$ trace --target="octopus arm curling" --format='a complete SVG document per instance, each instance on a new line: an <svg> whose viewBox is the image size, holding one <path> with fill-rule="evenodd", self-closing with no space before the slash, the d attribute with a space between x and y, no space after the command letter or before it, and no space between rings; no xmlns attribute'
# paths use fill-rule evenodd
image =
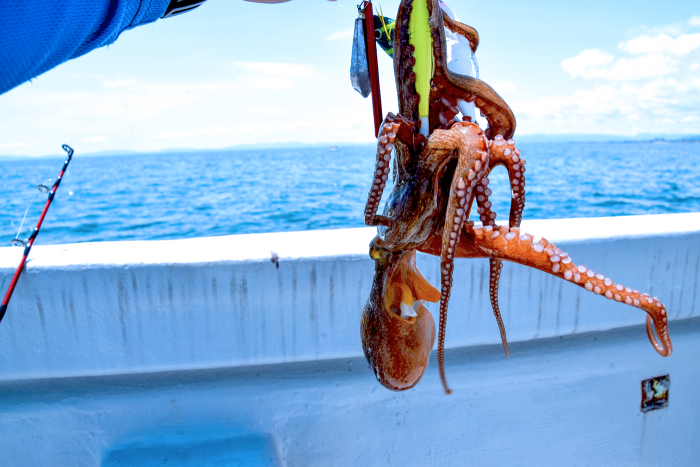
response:
<svg viewBox="0 0 700 467"><path fill-rule="evenodd" d="M575 264L568 254L543 238L537 242L533 242L534 236L528 233L521 233L519 227L495 226L474 226L470 223L465 226L465 231L461 236L455 251L456 257L463 258L485 257L491 259L505 260L540 270L556 276L606 298L639 308L647 313L646 326L649 339L654 348L661 356L666 357L672 354L672 343L669 336L667 311L663 303L647 294L615 282L611 279L584 266ZM436 256L441 246L437 237L423 247L419 250ZM439 345L444 345L444 341L438 340L438 356L442 351ZM451 393L444 379L443 384L447 393ZM440 369L441 377L445 370ZM492 265L491 274L495 271Z"/></svg>
<svg viewBox="0 0 700 467"><path fill-rule="evenodd" d="M477 211L483 224L495 226L496 213L491 210L492 205L489 198L492 193L488 186L489 181L488 175L492 169L499 165L505 166L509 176L511 196L511 202L509 222L509 227L519 227L521 222L525 203L525 193L524 189L525 183L524 170L525 160L520 157L521 151L515 148L513 139L506 141L500 134L493 141L489 141L490 155L489 170L477 186L476 200L478 205ZM490 258L489 273L489 296L492 309L498 325L505 353L509 358L509 352L505 328L502 319L498 302L498 293L500 277L503 265L501 260L496 258Z"/></svg>
<svg viewBox="0 0 700 467"><path fill-rule="evenodd" d="M441 74L443 79L438 78L438 72L434 79L437 90L436 95L447 95L454 99L462 99L468 102L474 102L479 109L481 114L488 121L488 127L485 131L487 138L492 139L500 134L507 139L511 139L515 131L516 121L511 109L492 87L479 79L464 75L460 75L450 71L445 67ZM431 115L431 125L439 123L439 117ZM446 60L445 56L441 60Z"/></svg>
<svg viewBox="0 0 700 467"><path fill-rule="evenodd" d="M496 258L489 258L489 296L493 313L498 325L504 350L508 359L509 357L509 351L504 323L502 319L498 302L498 293L501 271L503 266L502 261ZM493 156L490 161L490 167L487 173L476 187L476 201L478 206L477 210L483 225L496 225L495 221L497 214L491 210L492 204L489 199L491 191L488 187L489 180L487 176L494 164ZM489 141L490 146L493 141Z"/></svg>
<svg viewBox="0 0 700 467"><path fill-rule="evenodd" d="M432 27L433 41L433 50L435 61L435 74L433 78L434 88L431 94L431 100L436 100L445 95L455 99L462 99L468 102L474 102L490 125L485 131L487 137L493 140L499 133L506 139L511 139L515 131L516 121L514 114L508 105L490 85L476 78L455 73L447 69L447 51L445 34L437 27ZM431 15L431 24L443 24L448 16L444 14L438 5L438 0L430 0L428 4ZM438 117L431 114L431 128L439 123Z"/></svg>
<svg viewBox="0 0 700 467"><path fill-rule="evenodd" d="M434 72L430 96L420 96L416 90L416 75L413 68L416 62L414 56L414 46L410 44L409 23L412 7L412 2L404 0L397 15L396 22L394 49L394 68L397 87L400 114L413 122L418 122L418 105L421 98L430 98L429 133L445 124L439 119L442 109L433 104L441 102L443 97L449 98L453 103L460 99L469 102L474 102L490 125L486 131L486 136L491 139L500 134L508 140L513 136L517 124L512 111L505 101L487 84L479 79L451 72L447 67L446 42L443 26L448 15L444 15L437 0L428 0L429 19L433 44ZM469 40L469 33L465 31L466 36Z"/></svg>
<svg viewBox="0 0 700 467"><path fill-rule="evenodd" d="M525 206L525 167L526 161L521 156L521 151L515 147L515 143L512 139L506 140L501 135L497 135L493 141L489 141L491 159L490 166L490 170L499 165L503 165L508 172L511 192L511 203L509 219L509 227L519 227L522 220L523 211ZM480 218L485 225L489 225L489 219ZM495 219L494 215L491 219Z"/></svg>
<svg viewBox="0 0 700 467"><path fill-rule="evenodd" d="M391 155L402 121L396 122L393 115L389 114L384 121L381 127L377 140L377 149L374 176L365 209L365 224L371 226L378 225L385 222L383 216L376 215L389 174L391 165Z"/></svg>
<svg viewBox="0 0 700 467"><path fill-rule="evenodd" d="M474 243L469 252L458 249L456 254L474 257L474 248L482 251L489 256L517 263L549 273L581 287L598 295L639 308L647 313L647 331L651 342L657 352L665 357L672 353L672 345L668 330L668 319L665 306L656 298L652 298L647 294L615 282L611 279L584 266L574 264L568 254L542 238L539 242L533 243L534 236L528 233L520 234L520 228L482 226L472 228L473 235L470 240ZM660 342L654 337L654 329L659 338Z"/></svg>
<svg viewBox="0 0 700 467"><path fill-rule="evenodd" d="M472 52L476 52L479 44L479 35L476 29L472 27L455 20L451 19L449 15L442 11L445 27L451 31L464 37L469 41Z"/></svg>
<svg viewBox="0 0 700 467"><path fill-rule="evenodd" d="M511 201L509 221L509 227L519 227L521 222L525 204L525 159L521 158L521 151L516 148L512 139L506 141L501 135L497 135L494 141L489 141L490 155L491 154L489 172L499 165L505 166L509 176L511 196ZM490 260L489 289L489 296L493 312L498 324L503 346L507 357L509 357L509 352L505 328L502 320L498 303L498 293L500 277L503 265L501 260L493 257ZM488 199L492 191L487 188L488 178L484 177L482 184L477 187L477 202L479 203L480 215L483 225L490 225L495 226L496 213L490 211L491 203Z"/></svg>

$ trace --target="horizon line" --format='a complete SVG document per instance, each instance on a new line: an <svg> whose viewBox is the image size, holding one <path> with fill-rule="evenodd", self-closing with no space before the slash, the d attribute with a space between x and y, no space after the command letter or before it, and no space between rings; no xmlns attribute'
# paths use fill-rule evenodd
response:
<svg viewBox="0 0 700 467"><path fill-rule="evenodd" d="M568 133L550 134L534 133L519 135L515 140L526 143L545 143L549 142L562 143L599 143L652 142L686 143L700 142L700 134L670 134L666 135L643 133L632 135L624 135L589 133ZM229 146L218 148L198 148L194 147L166 148L154 150L116 149L84 153L82 157L89 156L151 154L202 151L212 152L263 149L275 149L319 148L323 147L334 148L353 146L367 146L375 144L375 141L371 141L359 143L343 142L330 142L314 143L294 142L290 141L277 143L257 143ZM33 155L0 155L0 160L7 159L35 159L53 157L63 157L59 151L53 154Z"/></svg>

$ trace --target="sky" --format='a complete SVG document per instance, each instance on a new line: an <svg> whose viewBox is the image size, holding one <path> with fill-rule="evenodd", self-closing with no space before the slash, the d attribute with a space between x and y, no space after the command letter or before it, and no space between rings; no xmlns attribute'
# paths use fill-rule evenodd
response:
<svg viewBox="0 0 700 467"><path fill-rule="evenodd" d="M39 156L62 153L60 145L66 142L82 153L105 151L155 151L178 148L210 149L244 145L297 142L318 144L369 143L374 139L371 99L364 99L351 87L349 75L353 23L357 15L356 2L311 0L297 0L275 5L254 4L238 0L209 0L195 11L124 32L115 43L68 62L0 96L0 156L18 155ZM448 4L462 21L478 29L482 41L477 54L482 79L491 85L513 109L518 122L517 135L582 133L631 136L645 133L671 135L700 134L700 4L697 0L660 2L643 0L569 2L551 1L528 2L504 0L495 3L448 0ZM391 59L379 50L382 103L385 112L398 110ZM374 3L389 17L395 17L398 0Z"/></svg>

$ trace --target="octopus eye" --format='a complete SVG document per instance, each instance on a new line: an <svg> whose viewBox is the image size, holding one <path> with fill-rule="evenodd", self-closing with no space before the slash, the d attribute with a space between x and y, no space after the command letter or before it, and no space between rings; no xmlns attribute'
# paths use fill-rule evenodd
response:
<svg viewBox="0 0 700 467"><path fill-rule="evenodd" d="M370 250L369 254L372 259L376 261L386 259L390 252L387 250L379 246L373 241L370 245Z"/></svg>

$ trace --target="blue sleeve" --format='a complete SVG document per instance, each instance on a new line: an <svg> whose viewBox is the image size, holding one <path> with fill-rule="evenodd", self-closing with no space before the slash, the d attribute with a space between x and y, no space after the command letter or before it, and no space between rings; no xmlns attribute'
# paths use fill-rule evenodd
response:
<svg viewBox="0 0 700 467"><path fill-rule="evenodd" d="M0 0L0 94L5 92L33 78L70 59L75 58L97 48L113 43L122 31L153 22L165 14L170 0L32 0L10 1Z"/></svg>

